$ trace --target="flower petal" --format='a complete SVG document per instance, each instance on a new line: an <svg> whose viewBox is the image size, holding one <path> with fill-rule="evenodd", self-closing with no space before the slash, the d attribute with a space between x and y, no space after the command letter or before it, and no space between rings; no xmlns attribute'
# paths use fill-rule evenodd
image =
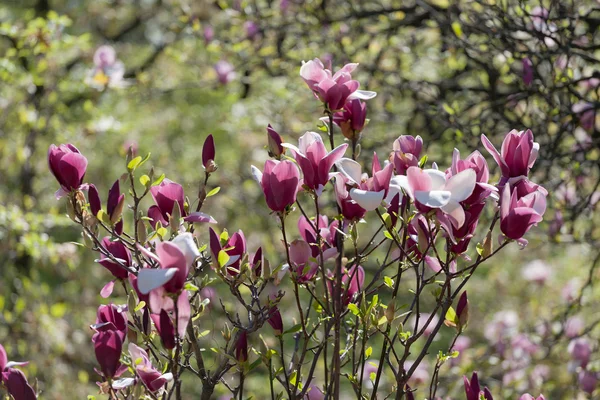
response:
<svg viewBox="0 0 600 400"><path fill-rule="evenodd" d="M147 294L151 291L163 285L171 280L178 270L177 268L159 269L144 268L139 271L138 276L137 282L139 291L143 294Z"/></svg>
<svg viewBox="0 0 600 400"><path fill-rule="evenodd" d="M367 191L360 189L352 189L350 192L350 197L361 207L367 211L371 211L377 209L382 203L385 192L385 189L378 192Z"/></svg>
<svg viewBox="0 0 600 400"><path fill-rule="evenodd" d="M447 204L451 198L451 192L444 190L433 190L431 191L416 191L414 194L415 200L425 206L433 208L440 208Z"/></svg>
<svg viewBox="0 0 600 400"><path fill-rule="evenodd" d="M476 172L472 169L469 168L457 174L452 176L447 182L444 189L451 192L451 198L459 202L464 200L468 198L472 194L475 187L476 181Z"/></svg>

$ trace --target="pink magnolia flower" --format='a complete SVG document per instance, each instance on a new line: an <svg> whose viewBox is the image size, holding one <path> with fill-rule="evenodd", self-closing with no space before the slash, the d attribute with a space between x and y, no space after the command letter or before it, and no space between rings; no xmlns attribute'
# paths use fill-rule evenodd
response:
<svg viewBox="0 0 600 400"><path fill-rule="evenodd" d="M347 144L342 144L328 153L320 135L314 132L306 132L299 140L299 147L289 143L283 143L282 146L292 150L296 160L303 173L302 185L305 186L319 194L321 193L324 187L332 176L329 173L335 162L342 158L345 151L348 146Z"/></svg>
<svg viewBox="0 0 600 400"><path fill-rule="evenodd" d="M33 400L37 399L34 389L30 386L24 374L19 370L12 367L19 366L27 365L29 362L18 362L8 361L7 353L3 346L0 343L0 383L3 383L9 395L16 400Z"/></svg>
<svg viewBox="0 0 600 400"><path fill-rule="evenodd" d="M523 267L522 275L525 280L536 283L542 285L552 276L552 269L550 265L545 262L541 260L534 260L529 263Z"/></svg>
<svg viewBox="0 0 600 400"><path fill-rule="evenodd" d="M211 133L206 139L203 146L202 153L202 160L203 166L207 172L213 172L215 167L214 163L215 155L215 147L213 135Z"/></svg>
<svg viewBox="0 0 600 400"><path fill-rule="evenodd" d="M534 72L532 60L527 57L525 57L522 61L522 75L523 81L526 86L530 86L533 81L534 77Z"/></svg>
<svg viewBox="0 0 600 400"><path fill-rule="evenodd" d="M71 144L62 144L58 146L53 144L49 146L48 155L48 162L50 170L57 180L61 187L56 193L56 197L58 198L74 190L81 189L88 162L86 158L79 151L76 147Z"/></svg>
<svg viewBox="0 0 600 400"><path fill-rule="evenodd" d="M596 388L598 383L598 374L599 373L587 370L582 370L579 374L578 378L580 389L589 394L592 394Z"/></svg>
<svg viewBox="0 0 600 400"><path fill-rule="evenodd" d="M132 266L132 258L131 253L127 247L120 241L111 241L110 237L105 237L102 241L103 246L114 258L118 260L127 267ZM103 254L101 254L101 258L98 262L105 268L110 271L115 278L124 279L128 278L129 272L114 261Z"/></svg>
<svg viewBox="0 0 600 400"><path fill-rule="evenodd" d="M353 99L346 102L343 109L335 114L333 120L341 129L344 136L349 139L355 139L355 135L359 134L364 128L366 120L366 103L361 101L360 99Z"/></svg>
<svg viewBox="0 0 600 400"><path fill-rule="evenodd" d="M267 138L268 142L269 156L280 160L281 156L285 153L285 149L282 145L282 139L280 135L275 131L273 127L269 124L267 128Z"/></svg>
<svg viewBox="0 0 600 400"><path fill-rule="evenodd" d="M461 254L466 252L477 227L481 213L485 207L485 203L479 203L471 206L465 210L465 221L461 228L456 229L452 224L443 224L443 220L439 220L443 227L449 235L451 240L451 245L450 250L456 254Z"/></svg>
<svg viewBox="0 0 600 400"><path fill-rule="evenodd" d="M113 330L98 331L94 336L93 341L97 360L100 365L100 370L104 377L111 378L119 376L124 370L123 366L119 361L121 356L123 341L119 331Z"/></svg>
<svg viewBox="0 0 600 400"><path fill-rule="evenodd" d="M252 166L252 172L255 179L261 186L268 206L273 212L284 212L287 208L295 203L299 180L299 173L298 169L294 163L288 160L281 161L275 160L266 160L263 173L256 166Z"/></svg>
<svg viewBox="0 0 600 400"><path fill-rule="evenodd" d="M235 356L238 361L242 363L248 360L248 353L247 332L244 330L242 330L235 345Z"/></svg>
<svg viewBox="0 0 600 400"><path fill-rule="evenodd" d="M276 305L270 310L270 315L267 321L272 327L274 330L276 335L281 335L283 331L283 323L281 315L279 310Z"/></svg>
<svg viewBox="0 0 600 400"><path fill-rule="evenodd" d="M564 328L565 334L568 338L574 338L582 334L585 328L585 320L579 315L575 315L569 318L566 320Z"/></svg>
<svg viewBox="0 0 600 400"><path fill-rule="evenodd" d="M126 306L120 306L113 304L108 305L101 305L97 311L96 323L90 327L97 332L112 331L116 331L123 343L127 335L127 327L128 321L126 311ZM96 336L94 336L93 340L94 342Z"/></svg>
<svg viewBox="0 0 600 400"><path fill-rule="evenodd" d="M468 198L463 201L463 204L468 205L478 204L484 202L491 195L497 197L497 188L494 186L489 184L489 172L487 162L479 151L475 151L468 156L465 160L460 160L460 153L458 149L454 149L452 163L451 167L446 170L446 178L448 179L464 170L471 169L476 172L476 184L472 194Z"/></svg>
<svg viewBox="0 0 600 400"><path fill-rule="evenodd" d="M355 63L347 64L333 75L330 69L326 69L322 62L317 58L307 62L303 62L300 72L301 76L313 92L316 97L326 104L327 108L331 111L336 111L342 109L347 100L355 98L366 100L373 98L377 94L374 92L364 91L358 90L360 85L358 81L352 79L351 73L359 66Z"/></svg>
<svg viewBox="0 0 600 400"><path fill-rule="evenodd" d="M155 392L162 388L165 384L173 379L173 375L170 373L163 374L153 367L152 363L146 351L139 347L133 343L129 343L128 349L132 362L134 368L136 373L150 391Z"/></svg>
<svg viewBox="0 0 600 400"><path fill-rule="evenodd" d="M291 265L290 268L293 272L296 280L301 283L307 282L314 278L318 270L318 265L314 262L310 260L312 254L310 246L306 241L297 239L289 244L289 253Z"/></svg>
<svg viewBox="0 0 600 400"><path fill-rule="evenodd" d="M148 210L148 216L152 221L152 226L155 227L157 222L161 222L162 226L168 226L170 217L173 213L175 205L179 207L180 214L186 222L203 222L214 223L218 222L210 216L202 212L195 212L188 214L184 207L185 197L183 187L179 184L168 179L164 179L159 185L151 187L150 191L156 205L151 206Z"/></svg>
<svg viewBox="0 0 600 400"><path fill-rule="evenodd" d="M253 21L246 21L244 24L244 28L246 32L246 37L251 40L255 39L259 33L260 31L259 26Z"/></svg>
<svg viewBox="0 0 600 400"><path fill-rule="evenodd" d="M362 266L358 265L351 268L345 273L342 278L342 282L344 285L343 299L342 300L344 305L348 305L351 301L352 302L356 301L355 296L362 290L364 282L365 276L365 272Z"/></svg>
<svg viewBox="0 0 600 400"><path fill-rule="evenodd" d="M220 238L212 228L209 229L210 239L210 246L213 260L217 261L219 253L223 248L225 252L230 257L226 265L228 273L233 276L238 275L240 268L241 260L246 252L246 240L243 232L240 230L232 235L222 247L221 245Z"/></svg>
<svg viewBox="0 0 600 400"><path fill-rule="evenodd" d="M546 196L538 191L528 194L520 198L517 193L517 189L512 190L512 194L509 186L505 185L503 190L500 208L500 227L503 234L510 239L517 240L521 239L529 230L532 226L537 224L542 221L546 206Z"/></svg>
<svg viewBox="0 0 600 400"><path fill-rule="evenodd" d="M175 348L176 344L175 333L175 328L170 316L167 310L161 309L159 313L155 313L151 314L151 318L161 339L163 346L167 349L171 349Z"/></svg>
<svg viewBox="0 0 600 400"><path fill-rule="evenodd" d="M390 161L393 163L396 173L400 175L405 175L408 168L413 166L416 167L419 165L420 155L422 150L423 142L422 138L419 136L414 137L407 135L403 135L394 141L393 146L393 151L390 156Z"/></svg>
<svg viewBox="0 0 600 400"><path fill-rule="evenodd" d="M111 221L117 221L114 225L115 232L120 235L123 231L123 221L120 215L116 215L121 213L123 208L122 207L125 197L125 195L120 192L119 180L116 180L109 191L107 201L107 213ZM101 209L101 203L98 191L94 184L89 184L88 197L90 205L90 210L95 217Z"/></svg>
<svg viewBox="0 0 600 400"><path fill-rule="evenodd" d="M362 219L367 211L363 208L351 198L349 188L351 188L352 181L344 175L339 174L335 176L335 186L336 200L341 210L343 217L348 221L356 221Z"/></svg>
<svg viewBox="0 0 600 400"><path fill-rule="evenodd" d="M388 164L382 170L376 154L374 155L372 166L372 176L370 177L361 173L362 168L360 164L353 160L346 158L340 159L336 164L338 169L347 179L346 183L353 187L349 190L351 199L365 210L370 211L377 209L385 199L388 204L394 196L400 192L400 187L394 187L395 190L390 190L390 185L393 173L393 168L392 164Z"/></svg>
<svg viewBox="0 0 600 400"><path fill-rule="evenodd" d="M212 26L210 25L206 25L203 31L203 35L205 43L205 44L209 44L214 38L214 30Z"/></svg>
<svg viewBox="0 0 600 400"><path fill-rule="evenodd" d="M492 394L486 386L482 391L479 382L477 372L473 372L470 382L466 376L463 376L464 385L465 389L466 396L466 400L478 400L482 397L486 400L493 400Z"/></svg>
<svg viewBox="0 0 600 400"><path fill-rule="evenodd" d="M515 130L510 131L506 136L503 141L501 152L498 151L485 135L482 135L482 142L484 146L492 156L501 169L503 178L513 178L528 175L529 171L534 164L537 158L539 149L539 144L533 141L533 132L529 130L519 132Z"/></svg>
<svg viewBox="0 0 600 400"><path fill-rule="evenodd" d="M318 219L312 220L309 221L305 216L300 216L298 220L298 229L302 238L310 245L312 253L312 257L318 259L322 251L324 260L330 259L338 254L335 242L335 236L339 225L339 221L335 220L329 224L327 216L321 214ZM315 229L316 228L323 242L320 250Z"/></svg>
<svg viewBox="0 0 600 400"><path fill-rule="evenodd" d="M214 65L214 69L217 75L218 80L221 84L225 85L234 80L237 75L234 68L232 64L224 60L220 60Z"/></svg>
<svg viewBox="0 0 600 400"><path fill-rule="evenodd" d="M90 72L91 76L86 79L87 83L99 90L102 90L107 87L121 87L125 86L124 76L125 74L125 65L119 60L117 58L115 49L111 46L107 45L101 45L95 52L93 57L94 69Z"/></svg>
<svg viewBox="0 0 600 400"><path fill-rule="evenodd" d="M422 170L417 167L409 167L407 171L408 185L411 193L417 203L426 208L419 208L422 212L432 209L440 209L448 216L454 227L458 228L462 227L465 221L465 212L460 203L470 197L475 187L477 175L473 169L466 169L448 178L443 172L433 169Z"/></svg>

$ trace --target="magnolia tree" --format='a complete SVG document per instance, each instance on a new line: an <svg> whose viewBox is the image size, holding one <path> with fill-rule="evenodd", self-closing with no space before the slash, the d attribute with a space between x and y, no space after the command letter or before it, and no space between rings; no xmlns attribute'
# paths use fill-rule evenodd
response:
<svg viewBox="0 0 600 400"><path fill-rule="evenodd" d="M366 124L366 102L376 93L359 90L359 82L351 78L357 64L348 64L335 73L317 59L304 63L299 73L322 106L324 115L317 124L322 133L306 132L297 143L286 143L271 125L267 129L269 159L262 168L252 167L252 172L264 194L265 201L281 231L280 252L268 261L261 248L248 249L244 232L217 231L218 222L202 211L203 204L219 190L208 190L209 178L218 171L213 136L207 138L201 152L205 172L197 194L187 197L181 184L142 168L148 159L129 151L126 172L110 189L105 203L96 186L85 182L87 158L72 144L49 147L48 166L60 185L56 196L66 202L69 217L81 227L85 246L99 255L97 262L112 275L100 293L107 303L99 306L91 340L97 359L100 391L113 399L184 399L182 382L197 379L202 386L202 399L213 398L217 384L225 386L234 398L245 399L244 383L249 374L263 376L273 399L338 399L352 391L357 398L437 398L441 367L459 356L457 342L468 325L469 306L466 285L482 264L513 242L525 248L527 231L542 220L546 205L547 190L527 178L540 150L530 130L508 132L499 150L483 135L483 145L500 168L500 181L491 184L487 160L478 150L463 158L455 149L450 167L441 169L424 154L422 137L401 136L392 143L386 161L372 154L370 174L362 171L360 137ZM36 398L36 392L0 347L3 385L16 400ZM203 325L210 307L221 307L228 320L218 345L208 343ZM429 381L422 379L432 344L443 328L454 331L448 348L436 354ZM476 373L464 382L467 400L492 399L492 392L481 388ZM209 286L219 286L237 306L219 305ZM283 318L278 305L285 299L295 304L294 315ZM118 291L127 296L127 304L115 305L109 298ZM141 204L150 196L155 204L146 209ZM276 341L263 340L271 334ZM520 399L534 399L526 393Z"/></svg>

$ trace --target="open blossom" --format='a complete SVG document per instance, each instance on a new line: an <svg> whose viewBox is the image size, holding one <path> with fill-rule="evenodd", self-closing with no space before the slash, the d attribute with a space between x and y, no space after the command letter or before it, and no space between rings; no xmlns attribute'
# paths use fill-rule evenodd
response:
<svg viewBox="0 0 600 400"><path fill-rule="evenodd" d="M477 372L473 372L470 382L466 376L463 377L464 384L466 395L466 400L478 400L482 397L486 400L493 400L492 394L486 386L482 391L479 382Z"/></svg>
<svg viewBox="0 0 600 400"><path fill-rule="evenodd" d="M268 206L273 212L284 212L287 208L295 203L299 180L299 174L298 169L294 163L288 160L281 161L275 160L266 160L263 173L252 165L252 172L255 179L261 186Z"/></svg>
<svg viewBox="0 0 600 400"><path fill-rule="evenodd" d="M146 351L133 343L129 343L128 350L136 373L150 391L155 392L162 388L165 384L173 379L172 373L163 374L153 366L151 361Z"/></svg>
<svg viewBox="0 0 600 400"><path fill-rule="evenodd" d="M407 135L402 135L393 142L393 151L390 156L390 161L393 163L395 171L398 175L405 175L408 168L412 166L415 167L419 165L420 155L422 150L423 142L422 138L419 136L414 137Z"/></svg>
<svg viewBox="0 0 600 400"><path fill-rule="evenodd" d="M476 174L476 184L471 195L463 201L463 204L471 206L472 205L484 202L491 194L497 198L497 188L489 183L489 171L487 162L483 156L479 151L475 151L468 156L463 161L460 157L460 153L458 149L454 149L451 167L446 170L446 178L449 179L453 176L467 169L472 169Z"/></svg>
<svg viewBox="0 0 600 400"><path fill-rule="evenodd" d="M343 293L343 297L342 301L344 305L348 305L351 301L352 302L356 301L355 296L362 290L364 282L365 276L365 272L362 266L358 265L351 268L345 273L342 278L342 282L344 285Z"/></svg>
<svg viewBox="0 0 600 400"><path fill-rule="evenodd" d="M358 81L352 79L351 73L355 70L358 64L354 63L347 64L333 75L331 69L326 69L322 62L317 58L303 63L300 72L301 76L313 92L316 97L326 104L327 108L331 111L342 110L346 101L355 98L366 100L375 97L376 93L367 91L358 90L360 85Z"/></svg>
<svg viewBox="0 0 600 400"><path fill-rule="evenodd" d="M127 323L128 321L125 306L120 306L113 304L101 305L97 311L96 323L91 328L99 332L110 330L117 332L120 337L122 342L125 340L127 333Z"/></svg>
<svg viewBox="0 0 600 400"><path fill-rule="evenodd" d="M587 338L579 338L571 341L568 346L568 351L572 359L577 362L580 367L585 368L589 362L591 358L592 352L592 345Z"/></svg>
<svg viewBox="0 0 600 400"><path fill-rule="evenodd" d="M372 211L379 207L385 199L388 204L393 196L387 196L390 192L390 184L393 173L393 167L391 163L382 168L381 167L376 154L374 154L372 166L372 176L369 178L366 174L362 174L362 168L360 164L353 160L346 158L342 158L336 164L339 170L347 179L346 183L353 187L349 190L351 199L366 211ZM395 196L400 190L391 193Z"/></svg>
<svg viewBox="0 0 600 400"><path fill-rule="evenodd" d="M544 396L540 394L537 398L535 398L531 395L527 393L528 394L524 394L518 399L521 400L545 400L545 398Z"/></svg>
<svg viewBox="0 0 600 400"><path fill-rule="evenodd" d="M129 268L132 264L132 258L131 253L127 247L120 241L111 241L109 237L105 237L102 241L103 247L116 259L120 261L122 265ZM98 262L105 268L111 272L115 278L124 279L128 278L128 271L119 265L119 264L103 254L101 254L101 258Z"/></svg>
<svg viewBox="0 0 600 400"><path fill-rule="evenodd" d="M336 161L342 158L348 145L344 143L328 153L320 135L314 132L306 132L299 140L298 147L289 143L283 143L282 146L292 150L295 158L299 166L303 173L302 185L320 194L331 177L330 171Z"/></svg>
<svg viewBox="0 0 600 400"><path fill-rule="evenodd" d="M465 212L460 203L470 197L476 185L476 172L472 169L466 169L448 178L443 172L433 169L422 170L417 167L409 167L407 171L408 184L410 191L416 202L418 208L424 213L430 209L441 209L450 219L454 227L458 228L462 227L465 221ZM419 208L419 204L424 207Z"/></svg>
<svg viewBox="0 0 600 400"><path fill-rule="evenodd" d="M60 184L61 188L56 194L57 198L74 190L78 189L82 186L88 162L86 157L83 156L76 147L71 144L62 144L58 146L53 144L49 146L48 155L48 162L50 170Z"/></svg>
<svg viewBox="0 0 600 400"><path fill-rule="evenodd" d="M24 374L19 370L12 367L19 366L28 364L28 362L18 362L8 361L7 353L3 346L0 343L0 384L3 384L9 395L16 400L33 400L37 399L34 389L30 386Z"/></svg>
<svg viewBox="0 0 600 400"><path fill-rule="evenodd" d="M351 198L349 187L354 182L342 174L338 174L335 178L335 186L336 200L343 216L348 221L353 221L362 219L366 213L366 210L357 203Z"/></svg>
<svg viewBox="0 0 600 400"><path fill-rule="evenodd" d="M598 373L594 371L586 370L582 370L579 374L578 378L580 389L589 394L592 394L596 388L598 383Z"/></svg>
<svg viewBox="0 0 600 400"><path fill-rule="evenodd" d="M534 141L532 130L528 130L519 132L515 130L510 131L505 137L502 144L501 152L499 152L485 135L482 135L482 142L484 146L492 156L501 169L503 178L508 179L528 175L529 171L534 164L537 158L539 150L539 144Z"/></svg>
<svg viewBox="0 0 600 400"><path fill-rule="evenodd" d="M512 190L512 194L509 186L505 185L503 190L500 208L500 227L503 234L510 239L517 240L521 239L529 230L532 226L537 224L542 221L546 206L546 196L542 193L538 191L519 197L516 189Z"/></svg>
<svg viewBox="0 0 600 400"><path fill-rule="evenodd" d="M318 259L322 251L324 260L330 259L338 254L335 241L336 232L339 226L339 221L335 220L329 224L327 216L321 214L318 219L309 220L304 216L300 216L298 220L298 229L303 239L311 246L312 257ZM323 241L320 249L317 239L317 231Z"/></svg>
<svg viewBox="0 0 600 400"><path fill-rule="evenodd" d="M578 102L572 106L572 112L578 116L581 127L587 131L592 131L594 128L596 116L596 112L593 104L588 102Z"/></svg>

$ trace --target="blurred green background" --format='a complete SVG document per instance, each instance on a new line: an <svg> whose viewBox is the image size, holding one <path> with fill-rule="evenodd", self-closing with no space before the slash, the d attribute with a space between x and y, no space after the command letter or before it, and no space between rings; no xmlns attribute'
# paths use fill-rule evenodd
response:
<svg viewBox="0 0 600 400"><path fill-rule="evenodd" d="M482 270L469 286L472 314L467 336L473 341L459 365L443 370L443 393L462 399L462 374L478 369L500 398L515 398L525 390L537 395L540 390L552 399L577 399L577 374L566 370L568 339L559 333L568 317L579 314L585 322L585 334L598 342L597 309L600 293L587 283L598 276L593 263L600 234L597 227L598 149L598 67L600 10L597 1L572 1L567 5L545 4L555 28L535 28L535 2L505 1L257 1L111 0L95 1L11 0L0 3L0 341L13 359L32 361L24 370L31 381L36 377L44 399L78 399L97 392L90 324L94 322L101 287L110 279L109 273L94 262L94 254L71 243L82 241L78 230L66 216L65 202L53 198L58 186L47 167L46 153L50 143L74 143L90 161L85 181L96 184L103 200L113 182L125 172L125 151L133 143L141 156L150 152L153 169L182 184L192 200L202 177L201 148L207 134L214 134L219 168L208 185L221 187L220 194L207 200L204 210L216 218L220 229L244 230L252 251L262 244L272 263L282 262L277 225L250 174L250 164L261 166L266 158L266 129L268 122L292 144L307 130L316 130L321 108L299 76L300 61L318 57L332 60L335 70L348 62L360 62L355 76L363 88L379 92L368 104L370 122L364 132L360 161L369 166L375 150L383 160L400 134L422 135L430 159L446 169L454 146L464 155L481 148L480 135L485 132L498 147L506 131L531 127L542 147L533 177L551 192L544 223L530 232L528 249L521 251L514 245ZM516 329L540 346L523 368L498 355L484 334L500 310L513 310L520 316ZM123 74L97 76L92 56L100 45L112 45L124 67ZM200 323L211 331L205 346L219 342L224 317L216 306ZM542 260L550 276L540 284L527 280L524 267L531 260ZM584 290L576 303L566 302L559 293L573 277ZM230 62L236 73L228 83L220 82L215 66L220 60ZM522 58L534 60L533 84L523 82ZM249 380L248 394L263 399L266 381ZM591 128L575 107L581 101L592 105ZM543 379L532 375L538 364L549 367ZM448 327L438 346L440 350L451 337ZM548 30L558 45L547 44ZM198 387L189 382L189 397ZM293 324L284 314L284 324Z"/></svg>

